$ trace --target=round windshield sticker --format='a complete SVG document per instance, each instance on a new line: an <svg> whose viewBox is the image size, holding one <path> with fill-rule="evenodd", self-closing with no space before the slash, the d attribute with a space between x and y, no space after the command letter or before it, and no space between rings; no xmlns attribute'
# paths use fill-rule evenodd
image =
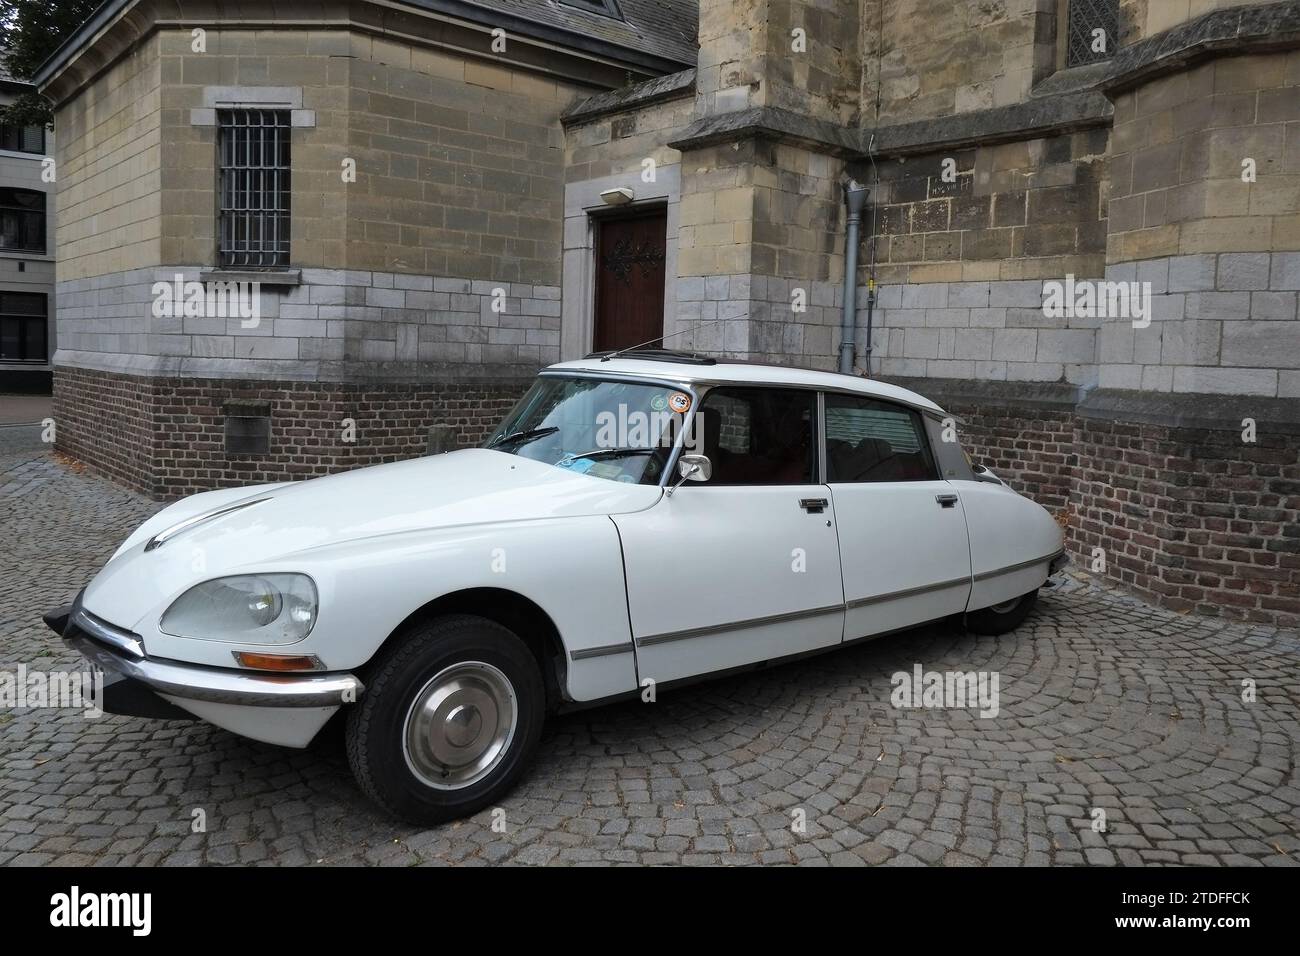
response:
<svg viewBox="0 0 1300 956"><path fill-rule="evenodd" d="M684 392L675 392L668 398L668 403L673 412L681 414L687 412L691 405L691 396Z"/></svg>
<svg viewBox="0 0 1300 956"><path fill-rule="evenodd" d="M652 411L659 412L666 410L668 403L667 398L661 394L656 394L651 399L650 404Z"/></svg>

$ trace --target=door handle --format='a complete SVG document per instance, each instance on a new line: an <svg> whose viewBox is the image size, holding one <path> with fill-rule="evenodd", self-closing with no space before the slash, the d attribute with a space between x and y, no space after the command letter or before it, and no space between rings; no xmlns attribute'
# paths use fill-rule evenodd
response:
<svg viewBox="0 0 1300 956"><path fill-rule="evenodd" d="M823 513L828 504L827 498L806 498L800 500L800 506L806 511L811 514L819 514Z"/></svg>
<svg viewBox="0 0 1300 956"><path fill-rule="evenodd" d="M934 497L936 501L942 508L951 508L955 506L958 501L958 495L954 494L939 494Z"/></svg>

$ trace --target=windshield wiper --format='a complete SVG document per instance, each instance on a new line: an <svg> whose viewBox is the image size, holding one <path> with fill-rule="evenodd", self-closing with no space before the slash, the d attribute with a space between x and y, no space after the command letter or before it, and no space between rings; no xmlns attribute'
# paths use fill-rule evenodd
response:
<svg viewBox="0 0 1300 956"><path fill-rule="evenodd" d="M620 447L608 449L599 449L579 454L566 455L562 461L572 461L590 458L594 459L601 458L628 457L634 455L652 455L659 449L653 448L642 448Z"/></svg>
<svg viewBox="0 0 1300 956"><path fill-rule="evenodd" d="M487 447L494 448L507 443L514 444L520 444L558 432L558 426L549 426L524 430L505 435L491 442Z"/></svg>

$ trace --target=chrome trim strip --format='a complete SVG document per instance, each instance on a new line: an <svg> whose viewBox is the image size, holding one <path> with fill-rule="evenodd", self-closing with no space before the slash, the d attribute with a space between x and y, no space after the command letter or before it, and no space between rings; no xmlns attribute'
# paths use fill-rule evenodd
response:
<svg viewBox="0 0 1300 956"><path fill-rule="evenodd" d="M149 552L161 546L173 537L194 526L271 499L268 496L242 502L213 511L193 516L167 528L152 537L145 545L144 551Z"/></svg>
<svg viewBox="0 0 1300 956"><path fill-rule="evenodd" d="M963 584L967 584L971 581L968 575L963 577L936 583L853 600L845 603L846 610L851 610L889 600L900 599L957 586Z"/></svg>
<svg viewBox="0 0 1300 956"><path fill-rule="evenodd" d="M573 661L577 661L632 652L634 648L633 642L600 646L575 650L570 653L570 657Z"/></svg>
<svg viewBox="0 0 1300 956"><path fill-rule="evenodd" d="M143 658L145 654L143 643L140 636L111 624L87 611L78 604L70 617L69 623L91 637L116 649L129 654L136 658Z"/></svg>
<svg viewBox="0 0 1300 956"><path fill-rule="evenodd" d="M844 608L843 603L811 609L785 613L674 632L668 632L635 638L636 647L641 647L731 631L821 616L831 613L842 612Z"/></svg>
<svg viewBox="0 0 1300 956"><path fill-rule="evenodd" d="M987 579L1016 571L1026 569L1042 563L1054 561L1064 551L1059 551L1053 554L997 569L980 573L974 576L974 581L978 582Z"/></svg>
<svg viewBox="0 0 1300 956"><path fill-rule="evenodd" d="M185 700L241 705L283 707L326 707L356 701L365 690L362 681L350 674L309 674L297 675L244 672L145 658L133 659L87 636L73 634L64 641L94 664L141 682L157 693Z"/></svg>
<svg viewBox="0 0 1300 956"><path fill-rule="evenodd" d="M816 477L820 483L829 485L830 479L828 467L828 456L826 430L825 405L825 394L824 390L818 390L816 397L816 414L817 420L815 437L817 442L818 471Z"/></svg>

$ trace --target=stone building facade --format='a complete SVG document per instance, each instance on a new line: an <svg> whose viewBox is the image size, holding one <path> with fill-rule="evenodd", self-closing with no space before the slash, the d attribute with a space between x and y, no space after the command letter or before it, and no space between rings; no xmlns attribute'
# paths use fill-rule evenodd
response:
<svg viewBox="0 0 1300 956"><path fill-rule="evenodd" d="M53 355L56 349L54 314L54 186L47 160L53 154L53 136L40 125L22 126L0 123L0 393L31 392L48 394L51 387ZM17 96L31 91L31 84L17 81L0 69L0 104L11 104Z"/></svg>
<svg viewBox="0 0 1300 956"><path fill-rule="evenodd" d="M112 1L44 67L38 81L57 105L59 305L55 387L61 449L132 485L164 498L220 484L310 475L477 441L539 366L620 342L652 321L678 347L834 369L842 338L847 180L871 189L856 281L856 369L919 389L952 409L977 456L1059 514L1078 561L1169 607L1296 625L1300 608L1300 0L1259 4L1224 0L698 0L608 0L277 3L273 12L209 2ZM288 254L252 275L222 260L222 125L249 112L282 116L292 156ZM261 320L152 315L156 282L184 279L258 279ZM1079 283L1113 297L1135 289L1134 309L1050 309L1052 291Z"/></svg>

